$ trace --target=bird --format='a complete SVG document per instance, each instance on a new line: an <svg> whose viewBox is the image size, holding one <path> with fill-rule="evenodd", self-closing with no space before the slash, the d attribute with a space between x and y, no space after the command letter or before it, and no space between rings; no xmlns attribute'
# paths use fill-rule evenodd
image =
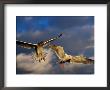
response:
<svg viewBox="0 0 110 90"><path fill-rule="evenodd" d="M48 40L43 41L39 42L36 44L34 44L22 41L18 40L16 40L16 44L21 47L29 49L34 49L35 50L34 57L38 59L35 60L38 60L40 62L42 60L46 61L45 60L46 54L44 50L44 46L45 47L51 42L61 37L62 35L62 33L57 36Z"/></svg>
<svg viewBox="0 0 110 90"><path fill-rule="evenodd" d="M66 53L65 52L63 47L58 45L49 45L49 49L50 48L54 51L56 55L59 59L59 62L57 63L62 64L69 62L67 63L76 63L89 64L93 64L94 62L94 60L88 58L82 55L75 56L71 55L70 55Z"/></svg>

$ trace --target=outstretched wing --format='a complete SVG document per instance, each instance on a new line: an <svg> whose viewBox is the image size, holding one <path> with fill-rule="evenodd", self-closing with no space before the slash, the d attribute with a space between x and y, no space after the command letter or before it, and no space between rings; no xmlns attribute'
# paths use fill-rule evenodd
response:
<svg viewBox="0 0 110 90"><path fill-rule="evenodd" d="M56 37L50 39L45 41L40 41L42 42L38 43L38 45L43 46L44 46L53 41L61 37L62 35L62 33Z"/></svg>
<svg viewBox="0 0 110 90"><path fill-rule="evenodd" d="M31 43L24 42L22 41L16 40L16 44L21 47L31 49L31 48L35 48L37 46Z"/></svg>

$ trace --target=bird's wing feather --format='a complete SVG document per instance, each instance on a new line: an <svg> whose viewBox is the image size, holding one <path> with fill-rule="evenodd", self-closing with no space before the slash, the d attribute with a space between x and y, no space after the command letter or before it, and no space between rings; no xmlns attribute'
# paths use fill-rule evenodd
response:
<svg viewBox="0 0 110 90"><path fill-rule="evenodd" d="M27 49L35 48L36 44L35 46L34 44L21 41L16 40L16 44L19 46L20 46L24 48L29 48Z"/></svg>
<svg viewBox="0 0 110 90"><path fill-rule="evenodd" d="M45 41L41 41L41 42L37 44L43 46L44 46L53 41L56 40L62 36L62 34L59 35L55 37Z"/></svg>

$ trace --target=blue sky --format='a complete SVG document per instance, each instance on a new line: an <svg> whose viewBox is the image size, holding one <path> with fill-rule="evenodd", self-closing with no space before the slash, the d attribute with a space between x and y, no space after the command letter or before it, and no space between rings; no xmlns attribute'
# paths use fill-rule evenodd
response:
<svg viewBox="0 0 110 90"><path fill-rule="evenodd" d="M75 17L69 16L71 17L63 16L64 17L56 16L36 16L38 17L34 16L33 17L29 16L22 16L24 17L20 16L17 16L16 19L16 28L17 32L19 32L26 31L26 32L30 29L35 30L39 30L43 31L41 30L46 30L51 27L52 28L65 29L67 28L80 26L87 25L94 25L94 18L93 16L89 17L91 16L82 16L84 17L78 16L73 16Z"/></svg>
<svg viewBox="0 0 110 90"><path fill-rule="evenodd" d="M60 45L64 47L66 53L73 55L78 55L82 54L90 58L92 57L93 59L94 55L94 16L17 16L16 19L16 39L26 41L26 42L37 43L40 41L45 40L47 40L63 32L64 34L60 39L53 42L51 43L53 44ZM94 66L89 65L76 65L72 66L71 64L71 69L69 68L69 71L67 68L70 67L70 65L65 65L66 69L66 71L63 70L63 71L58 68L60 68L58 65L54 65L54 64L56 60L57 59L55 55L53 55L51 60L48 62L49 64L52 68L52 70L47 70L35 71L35 73L37 73L39 74L40 72L48 74L54 73L63 74L61 73L70 74L74 73L76 74L93 73L94 71ZM22 49L24 48L17 47L17 56L21 55L21 56L24 55L24 57L28 57L32 50ZM18 64L17 71L18 74L27 72L28 73L34 73L34 72L33 68L32 70L27 70L22 66L21 68ZM36 63L36 66L43 67L42 65L37 65ZM58 69L60 70L58 72L57 68ZM88 68L88 70L85 69ZM20 57L18 58L21 59ZM26 66L26 63L25 64Z"/></svg>

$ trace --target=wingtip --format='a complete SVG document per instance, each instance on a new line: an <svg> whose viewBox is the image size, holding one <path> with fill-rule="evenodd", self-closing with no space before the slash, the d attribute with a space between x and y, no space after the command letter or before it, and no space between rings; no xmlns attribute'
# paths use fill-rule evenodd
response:
<svg viewBox="0 0 110 90"><path fill-rule="evenodd" d="M60 33L59 37L61 37L63 34L64 33Z"/></svg>

